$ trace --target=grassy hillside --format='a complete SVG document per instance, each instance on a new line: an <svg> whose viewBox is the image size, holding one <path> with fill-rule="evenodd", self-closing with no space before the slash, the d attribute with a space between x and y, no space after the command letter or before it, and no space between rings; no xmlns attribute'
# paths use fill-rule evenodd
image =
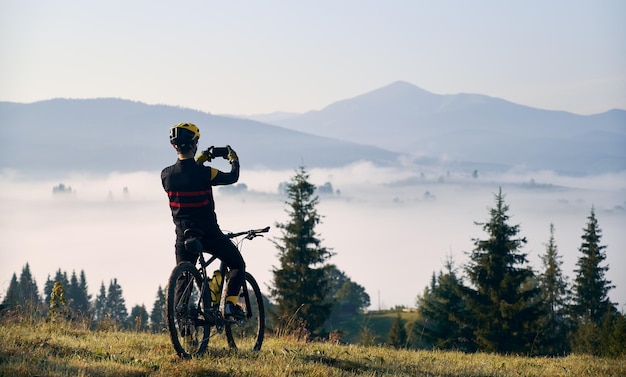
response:
<svg viewBox="0 0 626 377"><path fill-rule="evenodd" d="M531 358L482 354L465 354L453 352L409 351L377 347L346 346L327 343L302 343L289 338L268 337L261 352L231 351L216 340L205 357L189 360L180 359L174 353L167 335L112 331L91 331L75 325L47 323L22 323L0 324L0 376L326 376L559 376L626 376L626 360L603 359L586 356L571 356L563 358Z"/></svg>

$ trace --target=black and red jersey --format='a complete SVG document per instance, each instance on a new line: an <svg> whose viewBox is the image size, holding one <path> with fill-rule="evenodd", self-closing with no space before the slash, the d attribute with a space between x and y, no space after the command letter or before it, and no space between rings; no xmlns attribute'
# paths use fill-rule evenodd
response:
<svg viewBox="0 0 626 377"><path fill-rule="evenodd" d="M212 186L231 184L237 182L239 175L239 164L236 160L231 166L231 171L227 173L208 166L199 165L192 157L188 159L179 160L173 165L166 167L161 174L162 185L168 196L173 219L176 225L183 221L194 224L202 228L217 224Z"/></svg>

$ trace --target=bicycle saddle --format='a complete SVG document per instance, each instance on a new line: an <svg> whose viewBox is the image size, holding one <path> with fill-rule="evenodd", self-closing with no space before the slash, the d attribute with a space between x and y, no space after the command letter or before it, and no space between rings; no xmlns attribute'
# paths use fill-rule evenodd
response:
<svg viewBox="0 0 626 377"><path fill-rule="evenodd" d="M189 228L184 231L184 235L185 239L184 244L187 251L191 253L200 253L204 250L201 242L199 238L204 235L204 231L194 228Z"/></svg>
<svg viewBox="0 0 626 377"><path fill-rule="evenodd" d="M195 228L189 228L184 230L184 236L186 239L196 237L201 237L205 234L204 233L202 230Z"/></svg>

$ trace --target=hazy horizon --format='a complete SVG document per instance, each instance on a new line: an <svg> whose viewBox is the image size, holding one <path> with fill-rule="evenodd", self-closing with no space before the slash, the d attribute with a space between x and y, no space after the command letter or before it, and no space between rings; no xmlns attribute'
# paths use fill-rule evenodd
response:
<svg viewBox="0 0 626 377"><path fill-rule="evenodd" d="M323 244L337 254L329 260L367 290L371 300L371 309L388 308L398 305L414 307L416 298L429 283L432 273L443 269L445 260L451 255L460 273L473 246L472 239L486 237L481 227L474 223L489 220L488 209L494 207L494 196L501 186L510 210L510 224L520 224L520 236L529 239L522 251L528 253L529 264L537 272L543 269L539 256L544 254L551 222L555 224L555 240L563 262L562 270L572 284L581 240L591 209L595 208L609 267L607 278L617 287L608 294L621 311L626 303L626 279L618 267L626 265L626 237L623 231L626 218L626 173L581 177L560 176L551 172L510 171L502 174L479 173L478 179L468 174L404 168L379 168L367 162L334 169L308 169L311 182L319 186L329 181L340 195L320 195L318 212L324 217L317 230ZM0 175L3 190L0 196L5 204L0 220L4 234L0 239L3 263L0 269L0 297L4 297L13 272L18 275L27 262L42 293L48 274L52 278L58 269L68 273L85 271L90 294L95 298L103 281L106 288L113 277L121 285L128 310L143 303L150 312L160 284L164 289L174 262L174 231L166 198L160 186L159 172L113 173L106 175L71 174L60 180L32 180L15 172L3 171ZM289 180L295 171L243 171L239 183L248 186L248 193L235 195L217 191L216 196L218 220L223 230L235 231L271 225L268 237L244 243L243 254L249 270L257 279L265 293L272 278L271 267L278 267L277 252L271 241L281 235L275 224L287 221L285 198L277 194L279 183ZM52 195L52 188L60 183L73 187L74 195Z"/></svg>

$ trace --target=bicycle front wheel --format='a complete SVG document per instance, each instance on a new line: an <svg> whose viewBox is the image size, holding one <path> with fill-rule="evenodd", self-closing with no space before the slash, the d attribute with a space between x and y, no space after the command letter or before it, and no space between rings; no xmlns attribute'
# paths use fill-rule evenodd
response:
<svg viewBox="0 0 626 377"><path fill-rule="evenodd" d="M179 356L186 357L198 356L205 352L210 336L210 328L208 315L205 306L210 307L210 298L208 298L207 289L203 289L204 282L200 273L196 267L189 262L182 262L175 267L170 276L168 283L166 302L166 318L172 343Z"/></svg>
<svg viewBox="0 0 626 377"><path fill-rule="evenodd" d="M234 322L228 322L225 326L225 334L230 348L250 349L254 351L260 350L264 338L265 322L265 315L263 299L258 284L251 274L246 272L244 286L240 288L239 295L238 304L244 311L246 315L244 319Z"/></svg>

